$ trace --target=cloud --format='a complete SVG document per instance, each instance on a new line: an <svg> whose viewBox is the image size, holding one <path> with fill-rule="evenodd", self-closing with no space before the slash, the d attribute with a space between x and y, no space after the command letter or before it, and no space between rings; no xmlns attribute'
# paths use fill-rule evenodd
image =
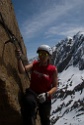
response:
<svg viewBox="0 0 84 125"><path fill-rule="evenodd" d="M39 34L40 32L44 32L47 37L49 37L50 33L51 35L58 34L65 35L66 32L66 35L70 33L71 34L77 30L77 29L81 29L79 25L78 28L76 27L75 26L70 28L69 24L66 24L66 29L63 25L65 24L61 24L65 22L62 22L62 18L63 16L67 16L69 13L69 12L73 10L74 12L74 14L77 9L77 7L82 6L83 2L84 4L83 0L74 0L68 1L70 0L65 0L63 1L61 2L63 3L58 3L54 2L51 6L52 7L48 6L51 8L42 8L45 9L36 15L35 13L35 17L34 15L31 21L29 18L29 20L27 19L23 24L21 28L22 33L24 37L28 38L32 38ZM73 29L76 28L75 30ZM65 31L64 33L62 32ZM57 26L56 24L57 22ZM62 29L63 27L63 31ZM63 19L64 21L64 18ZM65 19L66 21L66 18ZM52 26L53 25L55 26ZM58 26L59 25L61 26Z"/></svg>
<svg viewBox="0 0 84 125"><path fill-rule="evenodd" d="M67 36L72 36L78 32L80 31L84 31L84 27L79 25L73 24L75 25L71 24L69 26L66 22L66 25L65 23L57 26L50 27L46 33L45 31L45 37L48 38L53 38L55 36L60 35L61 37L61 35L66 37Z"/></svg>
<svg viewBox="0 0 84 125"><path fill-rule="evenodd" d="M72 36L76 34L76 33L80 31L84 31L84 28L82 27L69 27L69 29L68 29L63 32L64 31L60 32L60 35L68 36Z"/></svg>

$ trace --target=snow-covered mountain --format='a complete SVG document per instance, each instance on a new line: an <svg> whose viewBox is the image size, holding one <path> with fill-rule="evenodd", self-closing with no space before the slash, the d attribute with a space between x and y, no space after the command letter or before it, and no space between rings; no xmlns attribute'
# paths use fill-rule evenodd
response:
<svg viewBox="0 0 84 125"><path fill-rule="evenodd" d="M51 125L84 125L84 32L78 32L77 34L72 37L68 37L64 40L60 41L57 45L52 48L53 50L53 55L52 62L57 66L58 70L58 79L59 83L58 85L58 89L56 93L57 94L54 94L52 101L52 107L50 119L51 119Z"/></svg>
<svg viewBox="0 0 84 125"><path fill-rule="evenodd" d="M84 32L78 32L78 33L71 38L72 37L67 37L66 39L59 42L54 48L55 48L53 54L52 60L55 65L57 65L59 73L60 72L61 72L66 68L71 65L79 67L80 70L84 69Z"/></svg>

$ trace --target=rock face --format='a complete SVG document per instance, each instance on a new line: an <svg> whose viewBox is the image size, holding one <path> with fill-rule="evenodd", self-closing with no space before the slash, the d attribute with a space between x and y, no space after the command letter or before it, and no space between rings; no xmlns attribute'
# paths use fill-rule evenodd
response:
<svg viewBox="0 0 84 125"><path fill-rule="evenodd" d="M20 106L20 102L21 96L25 89L26 88L29 86L29 80L26 74L25 75L20 74L18 70L17 61L15 53L15 46L11 43L4 44L5 42L9 40L9 38L6 32L2 26L0 24L0 125L21 125L21 119ZM14 12L14 9L11 0L0 0L0 11L3 17L5 22L8 27L20 42L21 45L23 50L24 55L26 56L26 48L23 41L22 37L20 33ZM0 20L1 22L1 18L0 16Z"/></svg>
<svg viewBox="0 0 84 125"><path fill-rule="evenodd" d="M79 70L83 70L84 68L84 33L83 31L79 31L78 33L71 38L71 37L64 39L66 40L62 40L53 48L55 48L53 54L52 60L55 66L56 65L58 69L58 72L62 72L65 68L66 69L71 65L73 65L75 68L75 66L79 68Z"/></svg>

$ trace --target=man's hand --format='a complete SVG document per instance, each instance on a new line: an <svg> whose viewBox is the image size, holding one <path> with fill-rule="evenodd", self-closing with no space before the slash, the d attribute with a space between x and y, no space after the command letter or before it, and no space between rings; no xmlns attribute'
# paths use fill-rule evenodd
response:
<svg viewBox="0 0 84 125"><path fill-rule="evenodd" d="M19 49L14 51L16 51L16 53L17 59L21 59L22 54L20 50Z"/></svg>
<svg viewBox="0 0 84 125"><path fill-rule="evenodd" d="M39 103L43 103L47 100L48 94L49 93L42 93L38 95L37 98L39 102Z"/></svg>

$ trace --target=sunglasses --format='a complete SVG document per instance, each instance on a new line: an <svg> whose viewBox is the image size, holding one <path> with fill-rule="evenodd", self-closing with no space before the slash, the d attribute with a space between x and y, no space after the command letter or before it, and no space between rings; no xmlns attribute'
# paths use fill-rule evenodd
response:
<svg viewBox="0 0 84 125"><path fill-rule="evenodd" d="M39 52L38 55L41 56L45 56L45 57L49 56L49 54L45 52Z"/></svg>

